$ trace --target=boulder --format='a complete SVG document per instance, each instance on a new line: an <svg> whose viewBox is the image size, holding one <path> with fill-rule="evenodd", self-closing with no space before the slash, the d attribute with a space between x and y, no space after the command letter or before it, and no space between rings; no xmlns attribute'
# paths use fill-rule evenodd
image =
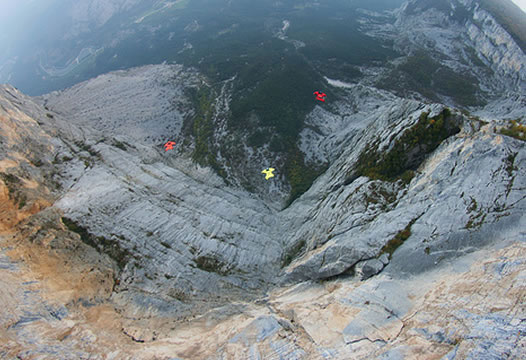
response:
<svg viewBox="0 0 526 360"><path fill-rule="evenodd" d="M379 259L371 259L359 262L355 267L355 273L359 276L361 280L366 280L372 276L377 274L384 268L385 264Z"/></svg>

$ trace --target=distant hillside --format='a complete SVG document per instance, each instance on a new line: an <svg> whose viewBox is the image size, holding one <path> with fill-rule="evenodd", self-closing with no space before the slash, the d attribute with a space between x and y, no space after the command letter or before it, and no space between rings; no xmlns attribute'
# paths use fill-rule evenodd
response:
<svg viewBox="0 0 526 360"><path fill-rule="evenodd" d="M492 14L496 19L510 34L522 50L522 51L526 53L526 14L514 3L510 0L479 0L481 6Z"/></svg>

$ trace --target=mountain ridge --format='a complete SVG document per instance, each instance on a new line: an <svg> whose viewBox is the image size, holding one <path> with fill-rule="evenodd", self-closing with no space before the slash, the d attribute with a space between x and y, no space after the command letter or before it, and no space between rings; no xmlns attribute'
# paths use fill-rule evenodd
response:
<svg viewBox="0 0 526 360"><path fill-rule="evenodd" d="M481 0L481 4L488 9L510 34L514 39L522 50L522 51L526 53L526 13L510 0L508 0L497 2L493 0Z"/></svg>

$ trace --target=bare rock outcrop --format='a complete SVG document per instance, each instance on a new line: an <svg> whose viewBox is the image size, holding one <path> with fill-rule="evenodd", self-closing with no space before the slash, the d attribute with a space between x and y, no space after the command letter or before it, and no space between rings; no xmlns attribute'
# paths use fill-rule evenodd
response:
<svg viewBox="0 0 526 360"><path fill-rule="evenodd" d="M0 174L1 215L4 283L13 290L3 295L2 333L8 340L0 354L49 355L55 350L66 357L162 358L294 358L298 359L395 357L416 358L426 350L435 357L449 356L480 357L484 348L491 354L522 354L523 337L512 337L512 328L523 328L524 308L520 307L524 266L525 151L523 141L501 134L495 123L485 123L440 105L402 99L367 86L348 87L349 103L343 101L330 111L314 110L308 122L323 129L320 137L302 147L312 158L323 156L332 163L307 192L286 209L278 210L240 188L229 187L212 170L195 165L185 154L171 154L144 139L120 133L126 119L118 119L108 132L68 119L68 115L40 105L7 85L0 92ZM359 97L375 93L376 104L358 102ZM138 69L133 71L163 74L166 67ZM502 280L504 291L489 292ZM394 173L386 158L400 165ZM487 338L480 334L483 326L489 326ZM17 305L12 302L35 290ZM363 117L351 115L361 106ZM474 283L470 294L461 291ZM149 121L135 123L148 128ZM339 116L338 127L330 122ZM31 283L20 281L26 275Z"/></svg>

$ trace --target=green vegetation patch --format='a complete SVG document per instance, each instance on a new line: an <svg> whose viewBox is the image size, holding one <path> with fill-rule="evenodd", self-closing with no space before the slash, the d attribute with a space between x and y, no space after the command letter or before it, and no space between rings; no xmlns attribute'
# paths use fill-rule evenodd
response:
<svg viewBox="0 0 526 360"><path fill-rule="evenodd" d="M127 145L130 146L123 142L117 141L119 140L114 139L112 145L124 151L127 151Z"/></svg>
<svg viewBox="0 0 526 360"><path fill-rule="evenodd" d="M99 154L98 152L93 149L91 145L87 144L80 140L74 142L81 150L88 152L91 156L98 156Z"/></svg>
<svg viewBox="0 0 526 360"><path fill-rule="evenodd" d="M228 124L235 128L246 128L248 118L254 113L257 117L258 122L255 127L271 128L270 132L263 134L262 142L267 143L271 140L271 135L275 134L290 145L295 142L299 133L303 127L304 118L316 105L312 92L324 88L326 84L323 80L302 57L295 55L285 55L280 59L276 53L273 57L266 56L243 69L237 87L238 95L232 104L232 115Z"/></svg>
<svg viewBox="0 0 526 360"><path fill-rule="evenodd" d="M120 246L118 241L105 238L101 236L97 237L92 234L84 227L77 222L66 217L62 217L63 224L71 231L80 235L82 241L86 244L96 249L99 253L106 254L117 263L117 265L121 271L132 257L130 251Z"/></svg>
<svg viewBox="0 0 526 360"><path fill-rule="evenodd" d="M18 208L21 209L25 206L27 202L27 198L26 196L22 194L19 198L18 201Z"/></svg>
<svg viewBox="0 0 526 360"><path fill-rule="evenodd" d="M458 73L446 67L442 67L433 75L433 85L437 92L453 98L459 104L467 106L472 106L483 105L484 103L477 98L477 92L479 88L477 79L471 75L463 73Z"/></svg>
<svg viewBox="0 0 526 360"><path fill-rule="evenodd" d="M389 204L391 204L395 202L397 198L396 192L389 191L382 187L380 183L374 182L370 182L369 185L370 185L368 190L365 194L365 203L368 208L370 204L381 204L382 210L387 210Z"/></svg>
<svg viewBox="0 0 526 360"><path fill-rule="evenodd" d="M487 214L487 211L480 205L477 202L473 197L470 197L470 203L467 209L469 215L470 213L470 217L468 221L464 227L469 230L471 229L475 229L479 227L483 224Z"/></svg>
<svg viewBox="0 0 526 360"><path fill-rule="evenodd" d="M396 91L404 96L409 92L415 91L434 101L440 101L438 94L444 95L452 98L459 104L465 106L471 106L484 105L483 100L478 96L479 88L478 80L474 76L464 73L457 73L450 68L442 65L428 54L426 51L419 51L407 58L405 62L392 70L391 74L377 84L379 87Z"/></svg>
<svg viewBox="0 0 526 360"><path fill-rule="evenodd" d="M405 131L395 142L391 149L386 153L379 152L376 148L377 142L366 147L359 156L356 169L347 176L345 183L347 185L360 176L366 176L371 179L375 179L393 182L401 179L405 183L410 182L414 175L414 172L426 158L433 151L447 138L459 132L459 127L452 123L450 111L446 108L438 115L432 118L428 118L428 113L422 113L417 123Z"/></svg>
<svg viewBox="0 0 526 360"><path fill-rule="evenodd" d="M292 22L293 26L286 32L289 38L303 41L306 45L298 50L320 67L325 75L325 69L346 64L359 66L368 65L376 61L383 62L388 59L397 56L389 41L376 39L361 33L359 19L362 15L357 13L352 7L366 8L379 1L368 1L357 4L357 1L340 1L338 2L321 2L321 5L296 13Z"/></svg>
<svg viewBox="0 0 526 360"><path fill-rule="evenodd" d="M479 228L484 222L487 214L485 213L483 209L479 209L481 210L477 213L471 216L467 223L466 222L465 228L469 230Z"/></svg>
<svg viewBox="0 0 526 360"><path fill-rule="evenodd" d="M510 177L513 175L513 171L518 169L517 168L515 165L515 160L518 153L512 153L507 156L504 161L506 168L505 166L506 171Z"/></svg>
<svg viewBox="0 0 526 360"><path fill-rule="evenodd" d="M397 67L397 69L407 74L414 80L419 84L426 87L430 87L432 82L432 75L439 69L440 65L423 51L419 51L414 55L407 58L405 62Z"/></svg>
<svg viewBox="0 0 526 360"><path fill-rule="evenodd" d="M516 165L515 164L515 160L518 153L515 152L508 155L504 160L505 169L508 175L509 179L506 189L506 196L508 196L511 191L513 187L514 181L516 176L513 172L517 170L518 169Z"/></svg>
<svg viewBox="0 0 526 360"><path fill-rule="evenodd" d="M188 300L189 296L186 294L184 290L175 288L170 288L167 294L167 295L182 302L186 302ZM170 278L165 275L166 278L168 279L172 278L170 276Z"/></svg>
<svg viewBox="0 0 526 360"><path fill-rule="evenodd" d="M518 120L512 120L508 125L508 126L501 129L500 132L501 134L515 138L524 141L526 141L526 125L521 124Z"/></svg>
<svg viewBox="0 0 526 360"><path fill-rule="evenodd" d="M284 161L284 173L291 187L291 192L287 201L287 206L307 190L318 176L325 170L325 166L309 165L305 163L304 154L296 147L299 134L304 127L305 116L317 105L313 95L313 90L326 88L325 81L301 55L285 51L283 41L271 40L265 43L264 52L260 49L254 50L254 54L248 54L247 65L243 66L237 79L234 91L235 95L231 107L231 115L228 121L228 126L232 132L241 131L248 131L248 144L253 147L261 147L267 144L272 152L279 155Z"/></svg>
<svg viewBox="0 0 526 360"><path fill-rule="evenodd" d="M31 160L32 164L37 167L41 167L45 164L44 163L41 159L33 159L35 160Z"/></svg>
<svg viewBox="0 0 526 360"><path fill-rule="evenodd" d="M11 174L4 173L0 173L0 177L8 189L9 197L11 199L17 204L19 209L23 208L27 202L27 198L25 194L21 193L22 185L22 180L15 175Z"/></svg>
<svg viewBox="0 0 526 360"><path fill-rule="evenodd" d="M417 218L411 220L405 228L397 233L397 234L382 247L380 254L381 255L385 253L389 254L389 258L391 258L396 249L402 245L411 235L411 229L412 225L416 222Z"/></svg>
<svg viewBox="0 0 526 360"><path fill-rule="evenodd" d="M172 247L169 243L161 241L160 244L165 247L169 249L173 248Z"/></svg>
<svg viewBox="0 0 526 360"><path fill-rule="evenodd" d="M213 126L214 128L213 118L214 112L213 107L213 103L215 95L212 89L206 86L203 86L198 89L191 88L187 90L187 96L192 101L195 112L195 116L185 119L183 131L188 135L192 135L195 140L195 147L192 153L192 159L202 166L209 166L225 179L226 173L222 166L217 162L216 155L217 150L213 147Z"/></svg>
<svg viewBox="0 0 526 360"><path fill-rule="evenodd" d="M22 183L20 179L16 176L12 174L2 173L0 173L0 177L3 181L7 188L10 196L15 194L17 187L20 187Z"/></svg>
<svg viewBox="0 0 526 360"><path fill-rule="evenodd" d="M192 94L192 99L196 106L196 115L193 120L191 132L195 139L195 148L192 157L194 161L204 166L216 160L211 148L211 144L213 139L213 129L212 114L213 116L211 91L205 87L201 87L196 93Z"/></svg>
<svg viewBox="0 0 526 360"><path fill-rule="evenodd" d="M313 165L307 165L304 161L304 154L296 147L289 151L289 152L285 166L285 173L291 186L291 191L288 199L287 200L286 206L289 206L296 199L308 190L317 177L327 170L328 165L326 164L317 167Z"/></svg>
<svg viewBox="0 0 526 360"><path fill-rule="evenodd" d="M220 275L225 276L229 274L230 272L228 265L213 257L204 255L196 257L194 260L196 267L204 271L216 273Z"/></svg>
<svg viewBox="0 0 526 360"><path fill-rule="evenodd" d="M282 268L287 266L302 252L305 247L306 243L305 240L302 240L299 242L287 252L286 252L284 257L282 261Z"/></svg>

